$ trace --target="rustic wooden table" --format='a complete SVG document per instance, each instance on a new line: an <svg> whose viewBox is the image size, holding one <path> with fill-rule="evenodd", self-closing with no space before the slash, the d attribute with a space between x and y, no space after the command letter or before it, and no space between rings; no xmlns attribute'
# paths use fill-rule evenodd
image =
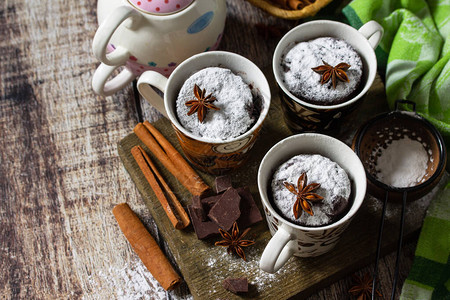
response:
<svg viewBox="0 0 450 300"><path fill-rule="evenodd" d="M147 103L135 101L132 85L110 97L96 96L91 87L92 75L98 64L91 51L91 43L97 27L96 1L42 1L6 0L0 6L0 97L0 271L0 299L163 299L180 299L191 298L186 284L171 293L165 293L139 260L120 231L110 209L116 204L127 201L157 238L157 229L135 186L122 165L117 152L117 142L129 133L138 121L144 119L155 120L160 117ZM273 50L282 34L300 22L277 19L241 0L228 0L228 16L223 39L220 49L235 52L251 59L263 70L270 69ZM316 292L307 299L347 299L352 276L346 276L330 286ZM380 266L381 291L386 295L390 294L395 258L393 253L382 258ZM415 240L404 245L400 273L399 288L407 275L414 255ZM357 275L372 271L373 265L358 270ZM328 13L338 8L339 4L333 4ZM162 248L169 252L160 238Z"/></svg>

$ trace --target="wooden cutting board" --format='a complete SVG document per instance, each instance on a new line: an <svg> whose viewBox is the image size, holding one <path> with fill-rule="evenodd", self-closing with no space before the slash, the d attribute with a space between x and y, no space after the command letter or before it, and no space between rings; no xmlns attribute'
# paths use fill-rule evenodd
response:
<svg viewBox="0 0 450 300"><path fill-rule="evenodd" d="M259 223L251 229L248 238L256 240L256 244L246 249L247 262L234 255L227 254L226 248L213 246L219 237L204 241L198 240L191 226L182 231L174 229L161 206L130 153L131 148L136 145L141 145L150 155L174 192L185 207L191 203L191 197L187 190L158 162L136 136L133 132L118 143L118 151L124 165L140 192L154 219L195 299L237 299L241 298L262 299L285 299L294 295L303 298L348 274L375 260L375 250L382 205L380 201L368 196L339 243L331 252L316 258L291 258L285 266L276 274L268 274L259 269L259 260L264 249L271 236L265 221ZM230 175L235 186L249 186L255 200L264 216L257 188L257 170L264 155L276 142L292 134L284 124L279 100L276 90L272 89L272 105L260 136L252 150L252 156L244 167ZM386 109L384 90L381 80L377 79L361 106L337 128L333 135L349 145L356 130L365 120ZM404 230L405 241L414 236L421 226L425 211L429 201L428 197L408 204ZM400 211L397 203L388 206L383 239L382 252L386 253L396 248ZM249 283L249 293L241 297L226 291L222 286L222 282L225 278L247 276ZM166 118L153 123L182 154L173 129ZM212 186L215 177L204 173L199 173L205 182Z"/></svg>

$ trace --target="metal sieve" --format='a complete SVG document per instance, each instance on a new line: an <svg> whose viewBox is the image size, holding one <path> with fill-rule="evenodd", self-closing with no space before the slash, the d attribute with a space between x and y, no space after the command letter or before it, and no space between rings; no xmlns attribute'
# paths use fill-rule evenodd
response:
<svg viewBox="0 0 450 300"><path fill-rule="evenodd" d="M401 251L406 200L413 201L425 195L437 184L444 173L446 162L446 149L442 136L432 124L416 113L414 102L405 100L397 100L395 104L395 110L388 113L381 114L366 122L356 133L351 146L362 162L366 171L368 183L368 192L380 200L384 199L377 246L375 267L373 277L372 300L375 292L383 228L387 204L388 200L401 201L402 205L396 262L391 299L395 299L395 294L399 269L399 260ZM406 138L420 142L428 153L428 161L425 174L421 181L414 186L401 188L388 185L377 179L377 160L393 141ZM407 104L412 106L412 112L398 110L399 104Z"/></svg>

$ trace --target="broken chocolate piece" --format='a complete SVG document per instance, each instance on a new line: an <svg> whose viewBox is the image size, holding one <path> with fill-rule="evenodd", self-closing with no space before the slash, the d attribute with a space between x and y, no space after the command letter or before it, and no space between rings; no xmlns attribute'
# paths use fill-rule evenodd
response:
<svg viewBox="0 0 450 300"><path fill-rule="evenodd" d="M248 281L246 277L237 278L233 278L227 277L223 282L223 287L227 290L234 293L244 293L248 292Z"/></svg>
<svg viewBox="0 0 450 300"><path fill-rule="evenodd" d="M209 211L220 198L222 196L221 194L219 195L212 196L205 198L201 199L201 202L203 206L203 208L206 212L210 212Z"/></svg>
<svg viewBox="0 0 450 300"><path fill-rule="evenodd" d="M240 217L241 213L240 206L241 198L236 190L230 187L226 192L222 194L220 198L216 203L210 210L208 216L211 220L215 222L219 227L226 231L229 231L235 221Z"/></svg>
<svg viewBox="0 0 450 300"><path fill-rule="evenodd" d="M236 189L238 193L241 198L241 206L240 204L241 215L237 222L239 226L239 228L244 229L253 225L254 224L263 220L262 216L253 198L249 188L247 187L240 187Z"/></svg>
<svg viewBox="0 0 450 300"><path fill-rule="evenodd" d="M197 235L198 239L205 239L211 236L219 234L218 233L219 228L215 222L211 221L207 221L203 222L200 218L198 218L191 204L189 207L188 205L188 211L191 218L192 224Z"/></svg>
<svg viewBox="0 0 450 300"><path fill-rule="evenodd" d="M198 218L202 221L206 221L207 219L206 213L203 208L201 201L200 196L196 195L194 195L192 199L192 207Z"/></svg>
<svg viewBox="0 0 450 300"><path fill-rule="evenodd" d="M216 193L218 194L222 192L227 190L227 189L232 187L231 179L229 176L225 175L224 176L220 176L215 178L215 185Z"/></svg>

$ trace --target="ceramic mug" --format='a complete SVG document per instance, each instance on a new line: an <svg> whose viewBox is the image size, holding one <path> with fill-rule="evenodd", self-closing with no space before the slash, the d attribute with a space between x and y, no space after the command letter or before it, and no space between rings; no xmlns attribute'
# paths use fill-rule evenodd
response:
<svg viewBox="0 0 450 300"><path fill-rule="evenodd" d="M175 0L171 1L157 0L150 1L132 0L99 0L97 8L99 27L94 37L92 46L94 54L101 62L94 74L92 84L94 91L101 95L110 95L123 88L145 71L154 70L168 77L179 63L194 54L216 49L220 42L225 23L226 13L226 5L225 0ZM110 79L116 69L123 67L118 75Z"/></svg>
<svg viewBox="0 0 450 300"><path fill-rule="evenodd" d="M137 86L140 94L165 116L171 121L182 149L188 160L197 168L211 174L223 174L242 166L248 157L249 153L257 138L270 107L271 97L269 85L266 78L260 69L252 62L246 58L234 53L222 51L212 51L195 55L181 63L168 78L154 71L147 71L140 76ZM253 97L261 100L261 112L256 122L250 129L240 136L224 141L219 141L204 137L195 136L183 127L178 120L176 112L176 99L183 84L188 77L197 71L212 66L217 66L229 69L234 73L242 77L245 83L252 87ZM154 91L153 86L165 94L163 99Z"/></svg>
<svg viewBox="0 0 450 300"><path fill-rule="evenodd" d="M372 85L376 75L377 67L377 61L374 50L379 43L383 35L383 27L374 21L370 21L365 24L358 30L346 24L334 21L321 20L304 23L298 26L289 31L279 42L274 52L272 65L275 78L279 88L282 109L286 123L292 131L325 131L331 129L335 122L355 109L360 100L367 92ZM308 41L319 37L331 37L344 40L353 47L360 56L362 60L364 69L362 81L362 87L359 93L349 100L340 104L332 105L319 105L306 102L298 98L289 91L283 82L282 75L283 69L281 64L285 49L294 43Z"/></svg>
<svg viewBox="0 0 450 300"><path fill-rule="evenodd" d="M260 261L260 268L266 272L273 273L279 270L291 256L310 257L321 255L331 250L337 243L363 202L366 192L366 176L364 168L358 156L344 143L330 136L314 133L305 133L291 136L274 145L267 153L261 162L257 175L258 187L267 221L270 231L273 236L265 248ZM271 190L271 182L274 171L283 163L294 156L301 154L319 154L328 158L336 163L345 170L350 180L352 189L350 199L351 206L348 212L339 220L329 225L318 227L309 227L293 224L282 217L272 206L269 194Z"/></svg>

